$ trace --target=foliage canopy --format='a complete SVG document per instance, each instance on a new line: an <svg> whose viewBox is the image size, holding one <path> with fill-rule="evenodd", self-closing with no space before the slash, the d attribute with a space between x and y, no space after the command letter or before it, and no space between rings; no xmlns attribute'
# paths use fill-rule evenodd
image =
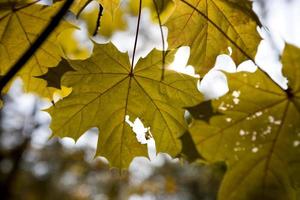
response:
<svg viewBox="0 0 300 200"><path fill-rule="evenodd" d="M218 199L235 200L268 199L272 200L291 199L299 199L300 169L300 49L291 45L287 44L282 56L283 72L289 81L288 90L282 90L264 71L258 70L254 73L240 72L226 75L229 83L229 93L218 99L206 102L197 88L198 78L172 70L172 64L176 50L182 46L190 46L190 64L194 66L197 73L204 75L212 68L217 56L228 51L229 46L232 50L232 57L236 63L254 59L261 39L257 29L262 26L258 18L252 9L252 2L247 0L134 0L127 1L116 0L75 0L68 13L68 18L61 20L59 25L51 32L46 40L16 74L23 79L25 91L33 92L52 101L54 92L60 92L64 98L47 110L52 118L51 128L54 136L71 137L76 140L90 128L97 127L99 131L97 155L105 156L110 162L110 166L126 169L135 156L147 156L146 146L137 141L134 132L126 120L140 118L155 141L158 152L165 152L175 157L182 154L183 148L188 157L190 147L195 147L200 158L209 163L224 161L228 167L218 194ZM65 2L58 0L51 5L43 5L38 1L12 1L0 0L0 76L4 76L40 35ZM128 26L125 15L137 16L137 27L132 58L119 51L112 43L102 44L95 43L92 55L86 59L70 59L58 40L65 30L63 40L74 43L71 39L73 32L79 29L74 21L85 20L89 32L88 37L97 36L111 38L116 31L125 30ZM147 56L136 61L136 52L141 20L142 8L150 10L152 21L160 27L163 50L152 50ZM98 7L92 15L85 15L83 11L91 2L97 3ZM186 142L180 142L184 133L192 138ZM191 111L191 125L185 114L186 110ZM4 95L9 89L10 83L1 91ZM168 28L168 37L162 30L164 26ZM72 92L67 92L66 87L70 88ZM166 36L168 45L164 43Z"/></svg>

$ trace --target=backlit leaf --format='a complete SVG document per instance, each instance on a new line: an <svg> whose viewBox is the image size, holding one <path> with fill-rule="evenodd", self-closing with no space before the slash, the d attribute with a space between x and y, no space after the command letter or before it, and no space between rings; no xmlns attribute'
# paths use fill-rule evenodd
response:
<svg viewBox="0 0 300 200"><path fill-rule="evenodd" d="M295 47L287 45L283 55L284 74L289 80L289 88L286 92L280 88L268 77L260 71L253 74L248 73L228 74L230 91L227 95L213 102L215 108L224 115L212 117L208 124L206 121L194 121L190 130L198 149L204 157L210 161L223 160L227 162L229 166L229 170L225 177L220 190L219 195L219 200L251 200L255 199L272 200L280 200L284 199L291 200L297 199L297 192L300 188L300 86L298 78L300 74L300 50Z"/></svg>
<svg viewBox="0 0 300 200"><path fill-rule="evenodd" d="M59 10L63 2L48 6L36 4L16 5L14 9L10 8L0 10L0 74L4 75L16 61L28 48L32 44L42 31L48 24L51 19ZM46 73L49 67L54 67L60 62L60 52L56 42L56 36L59 31L70 26L66 22L62 22L58 28L52 33L46 41L32 57L17 75L23 79L25 91L33 91L44 97L51 98L55 90L46 87L46 82L35 77Z"/></svg>
<svg viewBox="0 0 300 200"><path fill-rule="evenodd" d="M196 67L196 71L203 74L213 67L216 56L223 53L228 53L228 46L233 49L232 58L238 63L248 59L254 59L257 47L260 41L260 37L256 29L260 23L251 8L252 2L245 0L240 1L232 0L176 0L176 8L173 14L165 24L168 27L169 31L168 43L170 48L175 48L179 46L190 46L191 50L190 64Z"/></svg>
<svg viewBox="0 0 300 200"><path fill-rule="evenodd" d="M77 139L86 131L93 127L98 127L100 131L97 151L97 155L101 155L107 157L113 166L121 168L126 168L135 156L146 155L146 149L144 145L138 143L134 133L131 128L125 121L126 114L132 119L139 117L143 122L145 126L151 128L151 132L155 139L158 152L166 152L174 156L180 152L181 148L181 144L179 138L187 128L184 116L184 111L183 107L195 105L202 100L202 96L198 91L196 87L197 80L187 75L181 74L171 70L166 70L164 80L161 80L161 51L154 50L145 58L139 61L131 74L131 67L127 54L121 53L111 44L105 45L95 45L94 52L91 58L84 61L70 61L71 66L77 71L66 73L63 77L62 84L73 89L72 93L49 110L52 117L52 122L51 127L53 131L53 135L63 137L67 136ZM169 53L166 59L166 63L170 63L173 61L174 53Z"/></svg>

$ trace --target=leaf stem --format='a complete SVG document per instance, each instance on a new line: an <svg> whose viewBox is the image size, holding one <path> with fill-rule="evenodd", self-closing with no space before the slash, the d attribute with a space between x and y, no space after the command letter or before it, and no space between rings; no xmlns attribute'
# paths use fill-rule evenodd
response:
<svg viewBox="0 0 300 200"><path fill-rule="evenodd" d="M159 23L160 31L162 42L162 69L161 80L165 79L164 78L165 68L165 46L164 35L162 27L162 24L159 12L158 6L156 2L156 0L153 0L153 2L155 6L156 13L158 18Z"/></svg>
<svg viewBox="0 0 300 200"><path fill-rule="evenodd" d="M142 4L142 0L139 0L139 9L138 16L137 27L135 37L135 39L133 51L132 60L131 64L130 73L131 77L133 75L133 71L135 59L136 50L137 46L139 33L140 25L141 16Z"/></svg>
<svg viewBox="0 0 300 200"><path fill-rule="evenodd" d="M3 88L7 85L10 80L16 75L34 54L44 42L56 27L57 27L61 20L72 4L74 0L66 0L64 4L54 17L53 17L51 21L43 31L41 34L27 50L19 59L1 79L0 82L0 92L2 93Z"/></svg>

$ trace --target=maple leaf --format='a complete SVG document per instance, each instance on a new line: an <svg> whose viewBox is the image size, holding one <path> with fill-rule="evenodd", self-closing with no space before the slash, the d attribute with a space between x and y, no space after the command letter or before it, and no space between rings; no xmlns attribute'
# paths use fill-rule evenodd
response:
<svg viewBox="0 0 300 200"><path fill-rule="evenodd" d="M263 72L259 71L253 74L247 73L228 74L230 92L223 97L213 102L215 108L224 115L212 117L209 122L195 120L190 129L191 134L199 152L210 161L222 160L226 161L229 167L228 173L226 174L219 193L219 200L246 199L244 200L261 199L279 200L286 199L296 199L297 191L299 191L300 177L300 104L300 83L298 78L300 73L300 49L287 44L283 56L284 73L289 81L289 88L286 92L278 86L267 76Z"/></svg>
<svg viewBox="0 0 300 200"><path fill-rule="evenodd" d="M261 39L256 29L261 24L251 8L252 2L245 0L241 1L233 0L176 0L176 9L166 22L165 24L169 30L169 36L168 38L169 48L176 48L180 46L190 46L191 50L191 55L189 64L195 66L197 73L203 74L213 67L214 62L217 55L228 52L228 47L231 47L233 51L232 56L235 61L239 63L248 59L254 60L254 57L256 53L257 47Z"/></svg>
<svg viewBox="0 0 300 200"><path fill-rule="evenodd" d="M97 151L97 155L106 156L113 166L121 168L126 168L135 156L146 155L146 147L138 143L131 128L125 121L125 116L129 115L133 119L138 117L144 122L145 126L149 126L156 142L156 147L159 152L166 152L176 156L181 151L181 144L179 138L187 128L184 116L184 111L183 107L197 104L202 100L202 96L196 88L197 79L168 69L165 74L165 79L161 81L161 51L154 50L145 58L139 61L133 71L129 62L128 54L121 53L111 44L104 45L96 45L92 57L84 61L70 61L71 66L77 71L73 72L68 72L63 76L62 84L73 89L72 93L49 110L52 117L51 127L54 136L64 137L66 136L78 139L84 132L93 127L98 127L100 131ZM172 63L174 53L169 53L166 59L167 63Z"/></svg>
<svg viewBox="0 0 300 200"><path fill-rule="evenodd" d="M64 2L60 2L50 6L41 5L34 3L30 3L23 5L16 4L12 7L8 7L0 10L0 74L4 75L21 55L22 55L35 40L46 26L48 25L49 21L58 11ZM47 88L44 80L36 78L35 77L46 73L49 67L54 67L60 62L60 52L56 42L56 34L63 29L71 27L68 23L62 22L48 38L45 42L22 69L17 75L23 79L25 91L30 91L35 92L44 97L52 99L52 96L55 89Z"/></svg>

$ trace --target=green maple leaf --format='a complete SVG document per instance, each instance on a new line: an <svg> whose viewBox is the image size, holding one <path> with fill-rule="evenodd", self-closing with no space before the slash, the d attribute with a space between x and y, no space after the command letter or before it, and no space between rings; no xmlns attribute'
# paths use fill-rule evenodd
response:
<svg viewBox="0 0 300 200"><path fill-rule="evenodd" d="M169 44L169 48L176 48L179 46L190 46L191 50L190 64L196 67L196 71L203 74L213 67L217 55L228 52L227 48L230 47L233 49L232 58L238 63L250 59L254 60L256 53L257 47L261 39L256 29L261 24L251 8L252 2L245 0L241 1L233 0L176 0L176 9L164 25L168 26L169 32L168 42Z"/></svg>
<svg viewBox="0 0 300 200"><path fill-rule="evenodd" d="M21 4L14 4L14 5L0 10L0 75L4 75L16 61L32 44L42 31L48 24L51 19L59 10L63 2L59 2L51 6L47 6L33 3ZM56 43L56 36L63 29L71 27L68 23L62 22L49 37L17 75L23 79L25 91L35 92L44 97L52 99L53 93L55 89L46 87L46 82L43 80L35 77L39 76L47 72L48 68L56 66L59 62L61 58L59 49Z"/></svg>
<svg viewBox="0 0 300 200"><path fill-rule="evenodd" d="M131 128L125 121L125 116L129 115L131 119L140 118L144 123L146 127L150 126L155 140L158 152L166 152L174 156L180 152L181 148L181 144L179 138L187 128L184 116L184 111L183 107L195 105L202 100L202 96L198 91L196 87L197 79L171 70L166 70L164 80L161 80L161 51L154 50L145 58L140 60L132 72L127 54L119 52L111 43L106 45L96 45L92 57L84 61L70 61L71 66L77 71L73 72L68 72L63 76L62 84L73 89L72 93L49 110L52 117L51 128L54 136L64 137L66 136L78 139L84 132L93 127L98 127L100 131L97 151L97 155L101 155L107 157L113 167L126 168L135 156L146 155L146 150L145 145L139 144ZM168 53L166 59L166 63L171 63L175 53Z"/></svg>
<svg viewBox="0 0 300 200"><path fill-rule="evenodd" d="M226 174L219 193L219 200L251 200L255 199L274 200L292 200L297 199L297 192L300 188L300 90L300 84L299 80L300 70L300 49L287 45L283 55L284 74L289 79L289 88L286 92L278 86L268 77L260 71L253 74L248 73L228 74L230 92L220 99L213 102L214 107L218 109L223 115L212 117L209 122L195 120L190 129L193 139L198 149L203 156L210 161L222 160L226 161L229 167L228 173Z"/></svg>

